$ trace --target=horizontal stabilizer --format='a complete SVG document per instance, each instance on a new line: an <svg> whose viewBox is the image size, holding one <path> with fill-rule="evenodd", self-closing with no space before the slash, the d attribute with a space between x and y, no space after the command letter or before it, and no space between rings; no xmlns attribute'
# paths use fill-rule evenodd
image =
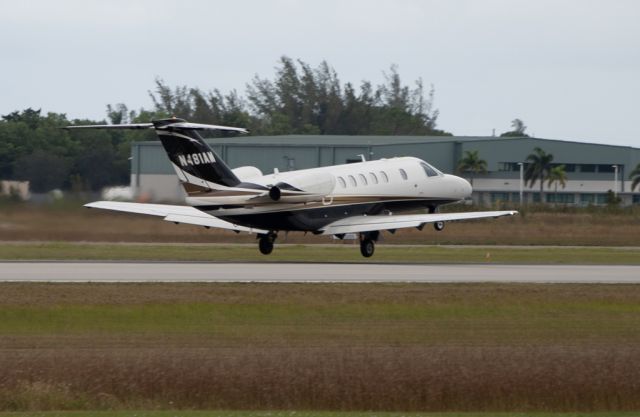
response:
<svg viewBox="0 0 640 417"><path fill-rule="evenodd" d="M155 128L161 130L169 130L173 129L180 130L212 130L231 131L245 134L249 133L248 129L227 126L193 123L186 122L179 120L173 123L159 124L155 125ZM154 123L134 123L132 124L117 124L95 125L72 125L64 127L64 129L147 129L154 128Z"/></svg>
<svg viewBox="0 0 640 417"><path fill-rule="evenodd" d="M162 127L163 128L177 128L182 129L205 130L214 130L233 131L245 134L249 133L248 129L227 126L215 125L204 124L184 122L179 122L177 123L169 124Z"/></svg>
<svg viewBox="0 0 640 417"><path fill-rule="evenodd" d="M259 229L255 229L237 225L217 218L201 211L193 207L173 205L136 203L107 201L98 201L84 205L88 208L94 208L163 217L166 221L216 228L220 228L229 230L253 233L267 233L267 231Z"/></svg>
<svg viewBox="0 0 640 417"><path fill-rule="evenodd" d="M323 234L335 234L356 233L383 230L392 230L403 228L420 227L427 223L444 222L448 221L465 220L484 218L491 218L514 215L518 213L517 211L485 211L481 212L442 213L407 215L391 215L357 216L345 218L332 223L321 229Z"/></svg>
<svg viewBox="0 0 640 417"><path fill-rule="evenodd" d="M137 123L135 124L120 124L98 125L72 125L64 127L64 129L148 129L154 127L152 123Z"/></svg>

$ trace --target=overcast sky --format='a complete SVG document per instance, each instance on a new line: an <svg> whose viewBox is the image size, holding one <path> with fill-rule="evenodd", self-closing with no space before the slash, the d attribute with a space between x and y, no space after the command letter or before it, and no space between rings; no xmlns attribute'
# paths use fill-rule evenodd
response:
<svg viewBox="0 0 640 417"><path fill-rule="evenodd" d="M435 87L435 106L441 111L437 126L458 135L489 135L510 130L510 121L520 117L537 137L640 146L638 123L640 107L640 0L529 0L333 0L313 1L291 0L176 1L154 0L0 0L0 38L3 46L0 74L0 115L29 107L68 114L69 118L105 119L105 105L123 102L131 108L152 108L148 94L157 76L170 85L242 91L255 74L272 79L279 56L299 58L315 67L324 59L336 70L342 82L381 81L390 64L397 64L403 81L408 84L419 78Z"/></svg>

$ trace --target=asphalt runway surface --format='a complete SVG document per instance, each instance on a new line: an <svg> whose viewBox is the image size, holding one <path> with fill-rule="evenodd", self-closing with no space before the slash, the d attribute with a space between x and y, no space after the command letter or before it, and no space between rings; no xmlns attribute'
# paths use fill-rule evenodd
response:
<svg viewBox="0 0 640 417"><path fill-rule="evenodd" d="M348 264L332 263L242 263L152 262L17 262L0 262L0 281L39 282L328 282L416 282L453 283L503 282L524 283L640 283L640 266L570 265L511 265L489 264L401 264L355 263Z"/></svg>

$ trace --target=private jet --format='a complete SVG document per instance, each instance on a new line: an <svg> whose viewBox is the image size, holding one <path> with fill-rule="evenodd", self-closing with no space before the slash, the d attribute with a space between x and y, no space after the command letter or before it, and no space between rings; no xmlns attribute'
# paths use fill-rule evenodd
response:
<svg viewBox="0 0 640 417"><path fill-rule="evenodd" d="M494 211L438 213L439 206L463 200L471 195L472 188L468 181L460 177L443 173L427 162L413 157L399 157L354 163L283 172L277 171L264 175L257 167L245 166L232 169L205 143L199 132L205 130L223 131L244 134L249 132L244 128L192 123L175 118L156 120L150 123L68 126L67 129L154 129L164 148L186 194L186 205L174 205L103 201L88 203L87 207L163 217L167 221L257 234L260 252L266 255L272 253L278 232L310 232L317 235L332 235L342 239L349 234L359 236L361 255L371 258L382 231L394 232L398 229L411 228L423 229L426 224L431 224L440 232L448 221L501 217L515 215L517 211ZM395 214L408 211L422 211L422 214Z"/></svg>

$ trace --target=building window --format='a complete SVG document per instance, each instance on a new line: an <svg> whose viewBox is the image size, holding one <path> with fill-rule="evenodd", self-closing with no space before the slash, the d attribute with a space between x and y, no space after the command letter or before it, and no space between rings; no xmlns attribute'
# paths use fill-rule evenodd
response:
<svg viewBox="0 0 640 417"><path fill-rule="evenodd" d="M403 169L399 169L399 171L401 175L401 177L405 180L409 179L408 178L406 171Z"/></svg>
<svg viewBox="0 0 640 417"><path fill-rule="evenodd" d="M575 201L575 195L571 193L546 193L546 200L548 203L567 204L573 204Z"/></svg>
<svg viewBox="0 0 640 417"><path fill-rule="evenodd" d="M498 171L515 171L519 170L519 166L515 163L511 162L499 162L498 165Z"/></svg>
<svg viewBox="0 0 640 417"><path fill-rule="evenodd" d="M596 194L596 204L601 205L606 205L608 201L608 197L606 193L602 193L600 194Z"/></svg>
<svg viewBox="0 0 640 417"><path fill-rule="evenodd" d="M499 162L498 165L498 171L509 172L518 172L520 169L520 165L516 162ZM527 165L525 162L524 166L525 170Z"/></svg>
<svg viewBox="0 0 640 417"><path fill-rule="evenodd" d="M386 183L390 182L389 181L388 175L384 171L380 171L381 176L384 182Z"/></svg>
<svg viewBox="0 0 640 417"><path fill-rule="evenodd" d="M358 176L362 184L366 186L367 184L368 186L367 180L365 176L366 175L360 174Z"/></svg>
<svg viewBox="0 0 640 417"><path fill-rule="evenodd" d="M615 170L611 164L599 164L597 167L598 172L601 173L614 173L615 171Z"/></svg>
<svg viewBox="0 0 640 417"><path fill-rule="evenodd" d="M353 177L355 176L350 175L348 176L350 184L355 187L357 186L357 183L355 178Z"/></svg>
<svg viewBox="0 0 640 417"><path fill-rule="evenodd" d="M503 192L492 192L491 195L491 200L493 203L500 202L505 202L509 201L509 193Z"/></svg>
<svg viewBox="0 0 640 417"><path fill-rule="evenodd" d="M591 205L595 204L596 198L595 199L595 194L590 193L580 194L580 201L581 205Z"/></svg>
<svg viewBox="0 0 640 417"><path fill-rule="evenodd" d="M343 177L339 176L340 177L337 177L339 183L342 188L346 188L346 183Z"/></svg>
<svg viewBox="0 0 640 417"><path fill-rule="evenodd" d="M597 172L596 171L596 165L594 164L581 164L579 165L580 169L580 172L591 173Z"/></svg>
<svg viewBox="0 0 640 417"><path fill-rule="evenodd" d="M370 172L369 175L373 184L378 184L378 179L376 175L372 172Z"/></svg>
<svg viewBox="0 0 640 417"><path fill-rule="evenodd" d="M632 198L632 204L640 204L640 194L634 194Z"/></svg>

